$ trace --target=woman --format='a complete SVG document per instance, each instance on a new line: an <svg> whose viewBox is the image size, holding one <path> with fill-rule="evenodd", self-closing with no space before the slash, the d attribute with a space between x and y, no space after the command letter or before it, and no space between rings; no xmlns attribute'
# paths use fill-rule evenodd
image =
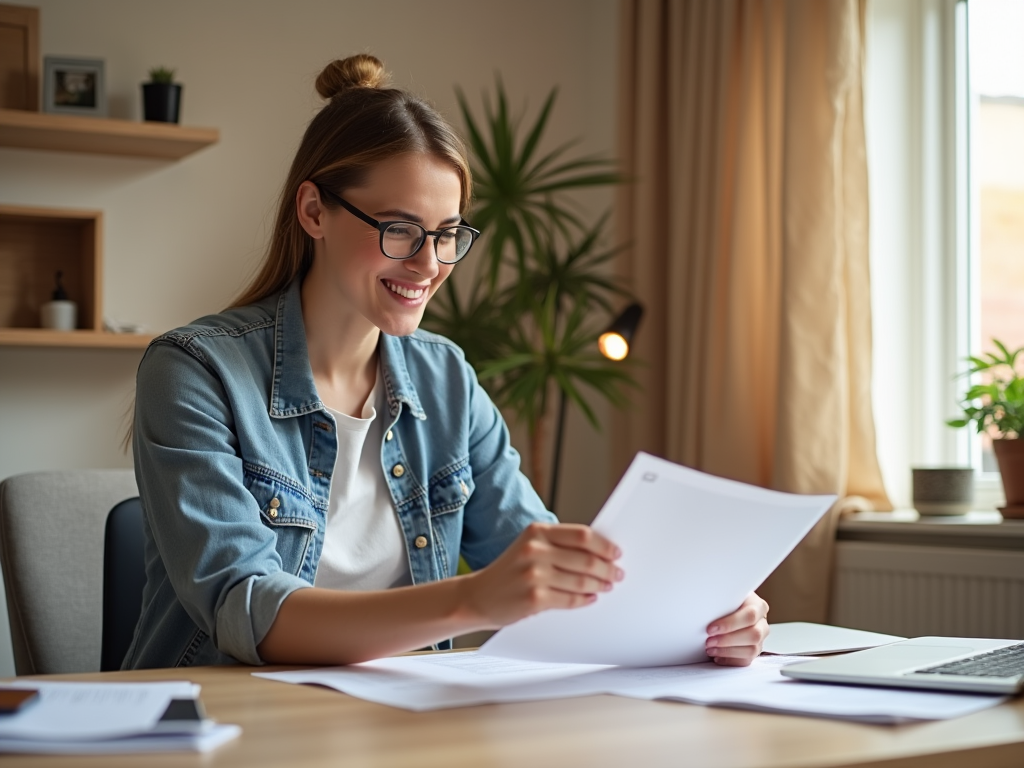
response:
<svg viewBox="0 0 1024 768"><path fill-rule="evenodd" d="M427 302L468 251L477 233L460 218L470 202L471 180L463 145L432 107L402 91L384 87L385 73L379 60L365 54L329 64L316 83L327 104L306 130L285 185L271 243L261 271L232 308L161 336L150 346L139 369L134 438L135 465L145 515L147 579L140 620L124 665L129 668L235 662L344 664L428 646L447 647L454 635L503 626L541 610L586 606L623 578L616 546L585 526L557 524L522 474L504 423L455 345L417 329ZM764 602L752 594L740 609L711 627L708 652L723 664L749 664L767 631ZM460 552L475 572L455 577Z"/></svg>

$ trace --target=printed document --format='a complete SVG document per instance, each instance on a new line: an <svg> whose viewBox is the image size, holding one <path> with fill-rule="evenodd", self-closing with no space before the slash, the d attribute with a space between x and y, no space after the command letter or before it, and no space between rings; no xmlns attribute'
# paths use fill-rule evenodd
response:
<svg viewBox="0 0 1024 768"><path fill-rule="evenodd" d="M826 717L881 724L953 718L979 711L1005 701L1005 697L866 688L805 683L784 678L778 673L782 666L807 659L803 657L761 656L749 667L723 667L710 662L688 665L645 668L596 665L544 663L489 657L479 652L455 652L389 658L343 667L254 674L266 679L290 683L322 685L370 701L417 712L490 703L504 703L608 694L648 700L674 700L688 703Z"/></svg>
<svg viewBox="0 0 1024 768"><path fill-rule="evenodd" d="M4 683L5 687L34 689L39 695L14 713L0 717L0 753L99 754L187 751L207 752L238 736L242 730L237 726L220 724L201 718L201 710L194 702L199 693L199 686L186 681L139 683L45 681L32 679ZM192 700L196 719L169 719L165 717L174 701Z"/></svg>
<svg viewBox="0 0 1024 768"><path fill-rule="evenodd" d="M480 649L486 654L534 661L649 666L688 664L705 661L706 628L712 621L736 610L748 594L764 581L837 499L832 495L809 496L780 493L709 475L639 452L595 520L592 527L618 545L624 553L619 561L626 577L590 606L573 610L551 610L526 618L501 630Z"/></svg>

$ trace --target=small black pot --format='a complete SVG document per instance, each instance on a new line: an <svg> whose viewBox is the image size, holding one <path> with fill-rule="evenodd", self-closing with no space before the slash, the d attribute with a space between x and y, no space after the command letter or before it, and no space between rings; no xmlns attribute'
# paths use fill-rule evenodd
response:
<svg viewBox="0 0 1024 768"><path fill-rule="evenodd" d="M143 83L142 87L143 93L143 112L145 121L150 121L172 123L178 123L181 98L182 85L173 83Z"/></svg>

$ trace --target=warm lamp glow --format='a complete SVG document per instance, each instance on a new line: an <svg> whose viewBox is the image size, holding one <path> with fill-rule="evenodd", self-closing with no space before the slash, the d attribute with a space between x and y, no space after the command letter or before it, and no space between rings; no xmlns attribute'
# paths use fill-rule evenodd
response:
<svg viewBox="0 0 1024 768"><path fill-rule="evenodd" d="M614 332L606 332L601 335L598 340L599 349L604 356L612 360L619 361L624 360L627 356L629 352L629 345L623 336Z"/></svg>

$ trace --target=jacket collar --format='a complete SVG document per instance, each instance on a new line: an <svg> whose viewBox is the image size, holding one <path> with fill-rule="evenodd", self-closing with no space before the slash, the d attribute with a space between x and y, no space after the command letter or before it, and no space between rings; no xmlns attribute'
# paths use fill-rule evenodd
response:
<svg viewBox="0 0 1024 768"><path fill-rule="evenodd" d="M272 418L286 418L302 415L326 408L317 393L311 369L302 314L301 289L302 278L298 277L280 293L277 303L275 326L275 350L273 379L269 413ZM397 417L404 402L412 415L421 420L427 419L406 367L403 347L400 339L381 333L378 347L382 372L391 416Z"/></svg>

